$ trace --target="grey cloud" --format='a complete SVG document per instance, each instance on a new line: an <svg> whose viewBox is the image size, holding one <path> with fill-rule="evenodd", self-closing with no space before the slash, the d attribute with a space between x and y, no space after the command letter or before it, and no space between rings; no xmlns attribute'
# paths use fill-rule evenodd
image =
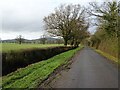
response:
<svg viewBox="0 0 120 90"><path fill-rule="evenodd" d="M38 20L34 21L36 20L32 21L27 21L29 22L24 21L20 22L20 21L13 22L15 21L11 21L5 20L7 21L4 20L2 25L3 31L4 32L8 32L6 31L13 32L21 32L25 31L32 32L30 31L38 32L39 30L43 30L43 26L42 28L43 24L41 21L42 20Z"/></svg>
<svg viewBox="0 0 120 90"><path fill-rule="evenodd" d="M83 5L86 5L87 2L92 1L94 0L85 0L85 2L83 2L79 0L0 0L0 12L2 8L2 32L4 33L3 38L7 39L8 37L5 37L8 35L8 31L10 33L13 33L13 37L12 34L10 36L9 34L9 39L10 37L14 38L14 36L18 35L20 32L20 34L24 34L25 37L30 38L36 38L41 34L43 33L41 32L44 32L43 24L43 20L42 22L44 16L46 16L52 12L53 12L54 8L58 7L61 3L72 3L74 4L79 3ZM102 0L97 0L100 1ZM1 13L0 16L1 18ZM31 36L32 35L34 36Z"/></svg>

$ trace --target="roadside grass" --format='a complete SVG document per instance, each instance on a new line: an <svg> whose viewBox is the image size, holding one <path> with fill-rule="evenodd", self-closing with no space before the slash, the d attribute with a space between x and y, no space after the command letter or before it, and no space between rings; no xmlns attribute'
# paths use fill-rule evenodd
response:
<svg viewBox="0 0 120 90"><path fill-rule="evenodd" d="M0 77L0 89L2 85L2 77Z"/></svg>
<svg viewBox="0 0 120 90"><path fill-rule="evenodd" d="M107 58L111 60L116 63L118 63L118 58L116 58L112 56L111 55L104 52L100 50L95 49L95 51Z"/></svg>
<svg viewBox="0 0 120 90"><path fill-rule="evenodd" d="M51 58L45 61L37 62L39 63L32 64L24 68L19 69L16 71L11 73L6 76L3 77L2 80L3 78L2 83L2 87L5 88L34 88L38 87L39 83L46 79L52 72L60 66L67 63L72 56L79 50L84 47L82 46L80 46L80 47L66 52L62 53Z"/></svg>
<svg viewBox="0 0 120 90"><path fill-rule="evenodd" d="M24 44L10 43L0 43L0 45L2 48L1 50L0 48L0 52L10 52L11 50L16 51L18 51L24 49L38 48L52 47L57 46L63 46L63 44Z"/></svg>

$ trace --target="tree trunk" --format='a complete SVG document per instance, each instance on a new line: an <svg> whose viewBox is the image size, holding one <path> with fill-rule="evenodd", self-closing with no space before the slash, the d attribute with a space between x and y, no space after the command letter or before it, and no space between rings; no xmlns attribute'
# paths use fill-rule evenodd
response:
<svg viewBox="0 0 120 90"><path fill-rule="evenodd" d="M63 40L65 41L64 44L66 47L67 45L68 40Z"/></svg>
<svg viewBox="0 0 120 90"><path fill-rule="evenodd" d="M23 42L19 41L19 45L20 44Z"/></svg>
<svg viewBox="0 0 120 90"><path fill-rule="evenodd" d="M94 47L94 42L93 40L91 47Z"/></svg>
<svg viewBox="0 0 120 90"><path fill-rule="evenodd" d="M96 49L98 49L101 42L102 41L98 41L96 47Z"/></svg>
<svg viewBox="0 0 120 90"><path fill-rule="evenodd" d="M71 41L71 46L73 46L74 42L74 40Z"/></svg>

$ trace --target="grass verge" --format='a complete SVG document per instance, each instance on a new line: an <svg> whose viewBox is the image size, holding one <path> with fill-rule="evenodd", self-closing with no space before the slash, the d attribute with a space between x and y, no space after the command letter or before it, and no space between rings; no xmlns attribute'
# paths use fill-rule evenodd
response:
<svg viewBox="0 0 120 90"><path fill-rule="evenodd" d="M30 65L25 68L18 69L17 71L11 73L6 76L3 77L2 86L4 88L34 88L38 87L39 83L40 83L44 80L56 69L60 66L66 63L76 52L82 48L82 46L73 50L68 51L55 56L45 61L43 61Z"/></svg>
<svg viewBox="0 0 120 90"><path fill-rule="evenodd" d="M95 51L102 55L103 56L109 59L110 60L111 60L116 63L118 63L118 58L116 58L104 52L103 52L100 50L95 49Z"/></svg>
<svg viewBox="0 0 120 90"><path fill-rule="evenodd" d="M2 77L0 77L0 90L1 90L2 82Z"/></svg>

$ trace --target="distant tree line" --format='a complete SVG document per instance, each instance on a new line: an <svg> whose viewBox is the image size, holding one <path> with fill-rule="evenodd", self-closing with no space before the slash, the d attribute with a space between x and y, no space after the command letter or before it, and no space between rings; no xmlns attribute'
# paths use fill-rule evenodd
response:
<svg viewBox="0 0 120 90"><path fill-rule="evenodd" d="M13 43L24 44L22 43L31 44L63 44L63 39L61 38L55 38L49 37L43 34L40 38L32 40L28 40L26 39L21 35L17 36L15 39L7 40L1 40L2 43Z"/></svg>

